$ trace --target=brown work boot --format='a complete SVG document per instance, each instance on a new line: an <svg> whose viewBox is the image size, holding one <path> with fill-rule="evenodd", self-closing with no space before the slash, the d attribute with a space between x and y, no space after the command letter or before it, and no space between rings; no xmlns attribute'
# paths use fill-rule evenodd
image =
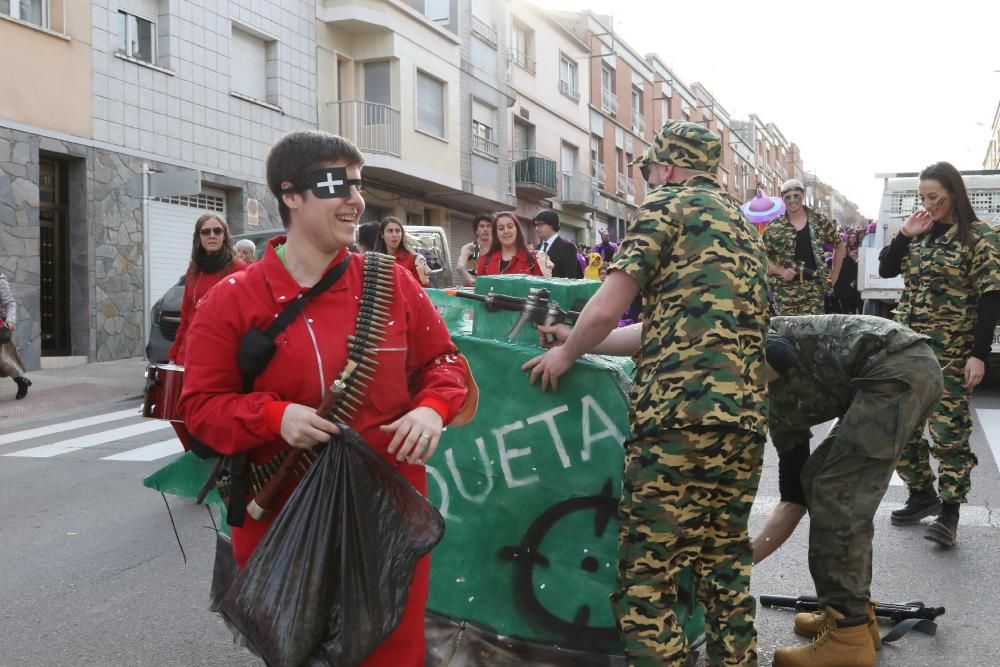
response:
<svg viewBox="0 0 1000 667"><path fill-rule="evenodd" d="M869 628L869 619L867 615L846 619L837 610L827 607L826 612L826 622L816 639L808 645L777 649L774 655L774 667L873 667L876 663L876 656Z"/></svg>
<svg viewBox="0 0 1000 667"><path fill-rule="evenodd" d="M822 630L826 622L826 609L815 612L804 612L796 614L794 618L794 630L796 634L812 639L816 637ZM881 640L879 626L874 611L874 603L868 602L868 627L875 650L881 650Z"/></svg>

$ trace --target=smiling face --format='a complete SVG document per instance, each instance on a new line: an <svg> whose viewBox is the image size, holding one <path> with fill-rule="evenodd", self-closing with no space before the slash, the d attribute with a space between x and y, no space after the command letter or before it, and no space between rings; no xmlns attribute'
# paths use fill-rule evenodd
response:
<svg viewBox="0 0 1000 667"><path fill-rule="evenodd" d="M295 243L295 239L301 238L324 254L334 254L353 243L355 226L365 209L365 202L357 187L350 186L350 196L324 198L316 196L310 189L282 195L283 199L291 214L288 236L290 243ZM325 163L320 167L327 168L345 167L348 179L361 179L361 167L357 165L348 165L342 161ZM294 187L293 183L284 181L281 188Z"/></svg>
<svg viewBox="0 0 1000 667"><path fill-rule="evenodd" d="M401 224L394 222L390 222L383 228L382 237L388 253L395 253L399 248L403 235L403 230Z"/></svg>
<svg viewBox="0 0 1000 667"><path fill-rule="evenodd" d="M225 227L220 219L212 217L205 220L201 223L198 230L200 243L205 252L212 254L219 252L223 247L225 239Z"/></svg>
<svg viewBox="0 0 1000 667"><path fill-rule="evenodd" d="M511 216L501 216L496 220L497 237L502 248L506 250L513 250L517 248L518 224Z"/></svg>
<svg viewBox="0 0 1000 667"><path fill-rule="evenodd" d="M919 196L922 204L934 221L946 221L950 219L953 211L953 198L941 182L933 179L920 180L918 188Z"/></svg>
<svg viewBox="0 0 1000 667"><path fill-rule="evenodd" d="M786 192L781 196L786 206L788 213L793 214L797 213L802 210L803 204L803 197L804 193L801 190L793 189Z"/></svg>

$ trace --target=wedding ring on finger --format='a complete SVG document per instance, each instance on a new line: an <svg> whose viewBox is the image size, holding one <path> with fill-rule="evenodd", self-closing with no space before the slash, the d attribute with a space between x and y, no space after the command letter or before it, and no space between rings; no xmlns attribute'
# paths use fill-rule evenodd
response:
<svg viewBox="0 0 1000 667"><path fill-rule="evenodd" d="M431 436L427 434L424 434L420 436L421 439L430 440Z"/></svg>

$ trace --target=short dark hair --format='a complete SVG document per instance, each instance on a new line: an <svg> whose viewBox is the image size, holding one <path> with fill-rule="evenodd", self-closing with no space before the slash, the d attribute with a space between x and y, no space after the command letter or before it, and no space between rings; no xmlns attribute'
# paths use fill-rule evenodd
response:
<svg viewBox="0 0 1000 667"><path fill-rule="evenodd" d="M481 221L486 221L492 224L493 220L493 214L486 212L481 212L476 214L473 220L473 228L478 230L478 226Z"/></svg>
<svg viewBox="0 0 1000 667"><path fill-rule="evenodd" d="M374 250L379 234L380 223L373 221L361 224L358 228L357 239L363 251L370 251Z"/></svg>
<svg viewBox="0 0 1000 667"><path fill-rule="evenodd" d="M288 229L290 222L290 211L283 201L281 183L287 180L299 187L307 175L323 167L323 163L344 161L350 166L360 166L364 164L364 159L357 147L349 139L333 134L317 130L296 130L283 135L271 148L266 159L266 176L269 189L278 202L278 208L284 227Z"/></svg>
<svg viewBox="0 0 1000 667"><path fill-rule="evenodd" d="M550 226L556 231L558 231L560 227L560 220L557 212L551 209L545 209L538 212L533 219L534 222L541 222Z"/></svg>
<svg viewBox="0 0 1000 667"><path fill-rule="evenodd" d="M779 375L783 376L790 370L796 366L798 362L798 354L796 349L790 340L780 335L773 331L769 331L766 340L765 355L767 364L771 366Z"/></svg>

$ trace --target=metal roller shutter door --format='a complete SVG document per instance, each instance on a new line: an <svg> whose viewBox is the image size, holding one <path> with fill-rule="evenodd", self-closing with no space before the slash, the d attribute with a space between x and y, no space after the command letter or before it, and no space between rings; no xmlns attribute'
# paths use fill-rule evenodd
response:
<svg viewBox="0 0 1000 667"><path fill-rule="evenodd" d="M184 274L190 261L192 235L195 221L205 212L217 212L225 217L225 196L221 191L205 192L201 195L186 197L169 197L150 201L148 211L149 219L150 259L150 298L155 302Z"/></svg>

